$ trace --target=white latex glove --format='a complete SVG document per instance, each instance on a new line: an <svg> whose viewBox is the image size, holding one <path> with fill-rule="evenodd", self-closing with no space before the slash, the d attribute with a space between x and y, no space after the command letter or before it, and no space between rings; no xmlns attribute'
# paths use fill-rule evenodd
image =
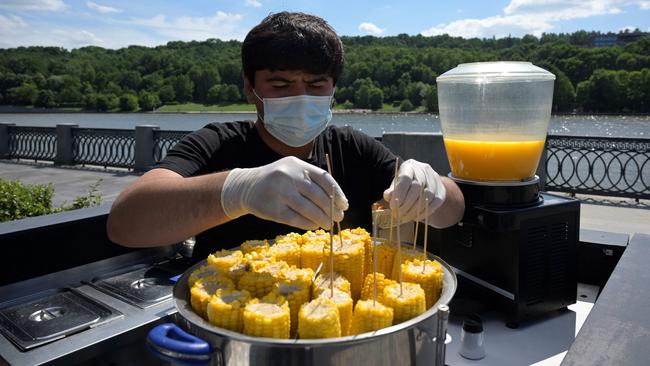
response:
<svg viewBox="0 0 650 366"><path fill-rule="evenodd" d="M332 176L322 169L290 156L261 167L244 169L233 169L226 178L221 194L221 202L225 214L232 219L248 214L252 214L260 218L286 224L308 230L320 228L330 228L330 196L334 185L334 221L342 221L344 212L348 207L347 199L339 186Z"/></svg>
<svg viewBox="0 0 650 366"><path fill-rule="evenodd" d="M389 188L384 191L384 199L390 203L390 208L394 211L399 210L400 222L402 223L419 219L424 223L425 215L425 198L429 198L428 205L429 222L432 222L431 217L435 212L443 203L446 197L446 190L440 177L432 168L430 165L410 159L401 164L396 178L391 184ZM398 198L399 206L395 205Z"/></svg>

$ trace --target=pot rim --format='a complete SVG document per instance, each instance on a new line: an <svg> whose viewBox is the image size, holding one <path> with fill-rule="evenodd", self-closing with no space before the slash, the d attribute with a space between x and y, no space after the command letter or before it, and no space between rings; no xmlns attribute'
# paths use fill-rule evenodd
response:
<svg viewBox="0 0 650 366"><path fill-rule="evenodd" d="M333 346L331 345L360 343L374 340L379 337L399 332L419 325L436 314L439 305L447 305L452 299L457 287L457 281L456 274L449 265L440 258L428 252L428 259L434 259L441 264L443 271L443 288L439 299L433 306L423 313L413 318L401 323L372 332L340 337L320 339L286 339L259 337L254 337L214 326L194 312L190 304L189 298L188 277L194 270L207 263L207 259L202 260L186 270L174 285L173 294L174 303L178 315L194 326L199 328L206 332L234 340L263 346L306 347ZM431 333L435 334L435 328L430 328Z"/></svg>

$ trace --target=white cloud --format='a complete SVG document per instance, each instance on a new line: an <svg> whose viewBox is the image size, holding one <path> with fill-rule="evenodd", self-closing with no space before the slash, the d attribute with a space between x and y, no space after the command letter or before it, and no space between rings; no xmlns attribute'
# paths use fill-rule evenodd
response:
<svg viewBox="0 0 650 366"><path fill-rule="evenodd" d="M0 3L0 8L3 8L17 10L40 11L60 11L65 10L66 6L63 0L2 0Z"/></svg>
<svg viewBox="0 0 650 366"><path fill-rule="evenodd" d="M636 27L629 25L619 29L619 32L623 32L627 31L632 32L638 27Z"/></svg>
<svg viewBox="0 0 650 366"><path fill-rule="evenodd" d="M367 22L363 22L358 26L358 30L371 35L378 36L382 34L385 30L380 28L374 24L372 23Z"/></svg>
<svg viewBox="0 0 650 366"><path fill-rule="evenodd" d="M151 18L139 19L133 19L127 23L138 25L154 31L172 40L182 40L186 41L193 40L204 40L210 38L218 38L224 40L236 39L241 41L247 32L243 30L240 24L243 18L241 14L232 14L219 11L210 17L194 17L184 16L169 19L164 15L160 14Z"/></svg>
<svg viewBox="0 0 650 366"><path fill-rule="evenodd" d="M261 7L262 5L262 3L260 1L256 0L245 0L245 5L248 6L257 7Z"/></svg>
<svg viewBox="0 0 650 366"><path fill-rule="evenodd" d="M503 10L503 14L479 19L464 19L453 21L449 23L436 25L422 32L426 36L446 34L468 38L475 37L483 38L487 37L521 36L528 34L540 35L544 32L548 32L552 30L557 22L603 15L621 13L623 7L634 6L643 9L650 9L650 1L630 0L512 0Z"/></svg>
<svg viewBox="0 0 650 366"><path fill-rule="evenodd" d="M431 36L445 34L467 38L480 37L505 37L511 35L535 34L538 35L551 29L552 25L546 21L539 19L532 19L522 16L495 16L481 19L465 19L452 22L448 24L439 24L421 33L426 36Z"/></svg>
<svg viewBox="0 0 650 366"><path fill-rule="evenodd" d="M3 34L14 33L19 28L24 28L28 26L27 24L21 17L13 15L9 15L5 16L0 14L0 30Z"/></svg>
<svg viewBox="0 0 650 366"><path fill-rule="evenodd" d="M112 7L104 5L101 5L90 1L86 1L86 6L91 9L101 13L116 13L123 12L121 11L123 10Z"/></svg>

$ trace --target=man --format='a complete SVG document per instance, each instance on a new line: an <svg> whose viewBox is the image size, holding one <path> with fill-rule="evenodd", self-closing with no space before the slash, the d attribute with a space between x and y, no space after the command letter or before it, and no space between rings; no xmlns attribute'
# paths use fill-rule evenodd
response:
<svg viewBox="0 0 650 366"><path fill-rule="evenodd" d="M399 211L403 222L415 219L424 209L424 197L429 197L429 223L437 228L453 225L462 217L464 206L462 194L453 181L438 176L429 165L411 159L401 164L395 183L395 156L378 141L353 129L328 126L332 116L330 109L336 83L343 69L343 50L341 41L332 28L322 19L307 14L283 12L269 16L249 32L242 47L244 89L249 102L255 104L258 116L256 121L211 124L187 136L172 149L163 161L122 192L113 205L107 224L108 236L115 242L127 246L140 247L172 244L196 235L194 258L198 261L217 249L233 247L248 239L272 238L287 232L329 227L333 200L333 220L342 222L343 227L371 227L371 204L383 198ZM332 160L332 175L327 172L326 153Z"/></svg>

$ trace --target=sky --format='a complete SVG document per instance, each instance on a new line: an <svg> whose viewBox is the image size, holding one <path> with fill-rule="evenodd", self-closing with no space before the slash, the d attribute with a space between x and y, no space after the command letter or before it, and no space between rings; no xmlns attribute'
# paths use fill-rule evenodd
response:
<svg viewBox="0 0 650 366"><path fill-rule="evenodd" d="M414 0L320 0L201 0L179 1L123 0L0 0L0 48L11 48L21 46L57 46L71 49L91 45L115 49L131 45L156 46L172 41L206 40L210 38L243 40L247 32L269 14L281 11L300 11L320 16L330 23L340 35L354 36L359 35L389 36L405 33L411 35L421 34L428 36L446 34L468 38L474 37L485 38L520 37L526 34L540 35L544 33L569 33L578 30L613 32L638 28L645 32L650 32L650 0L522 0L500 1L478 0L450 1Z"/></svg>

